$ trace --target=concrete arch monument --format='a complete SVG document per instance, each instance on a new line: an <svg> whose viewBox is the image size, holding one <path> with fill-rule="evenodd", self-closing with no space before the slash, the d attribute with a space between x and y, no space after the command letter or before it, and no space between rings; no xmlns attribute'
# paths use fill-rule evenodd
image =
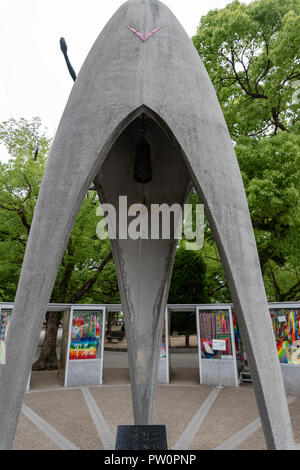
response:
<svg viewBox="0 0 300 470"><path fill-rule="evenodd" d="M7 345L7 364L0 367L0 449L11 448L29 374L45 313L58 270L76 215L92 181L94 181L102 202L116 203L118 195L127 195L130 202L140 202L140 185L133 180L133 155L139 132L141 115L146 115L147 139L152 146L153 179L144 189L147 202L185 203L191 184L195 187L205 207L225 269L238 315L252 373L261 420L269 449L293 449L294 443L287 402L273 335L255 241L242 180L229 133L212 84L193 44L177 20L165 5L156 0L129 0L115 14L104 28L91 50L78 76L63 114L51 151L42 183L17 291ZM152 424L159 351L163 318L177 240L113 240L112 245L126 322L135 424Z"/></svg>

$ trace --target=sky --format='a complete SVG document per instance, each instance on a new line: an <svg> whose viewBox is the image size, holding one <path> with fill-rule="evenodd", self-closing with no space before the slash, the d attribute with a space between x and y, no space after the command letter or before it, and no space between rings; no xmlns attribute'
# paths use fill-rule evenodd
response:
<svg viewBox="0 0 300 470"><path fill-rule="evenodd" d="M67 41L69 57L77 74L91 47L106 23L119 7L123 4L123 0L0 0L0 123L12 117L30 119L35 116L40 117L49 137L54 135L73 84L66 67L59 45L59 39L63 36ZM231 1L227 0L164 0L163 2L171 9L190 36L195 34L201 17L211 9L222 8ZM0 160L5 161L7 157L6 150L0 144Z"/></svg>

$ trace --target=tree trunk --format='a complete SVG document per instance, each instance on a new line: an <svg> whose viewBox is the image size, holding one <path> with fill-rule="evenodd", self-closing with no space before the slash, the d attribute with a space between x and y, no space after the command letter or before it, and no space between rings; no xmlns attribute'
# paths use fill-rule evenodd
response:
<svg viewBox="0 0 300 470"><path fill-rule="evenodd" d="M47 370L54 370L58 369L58 360L56 352L56 346L57 334L60 322L61 312L47 312L46 317L46 325L45 336L44 340L38 360L33 364L32 370L38 371Z"/></svg>
<svg viewBox="0 0 300 470"><path fill-rule="evenodd" d="M189 343L190 335L191 334L187 333L185 335L185 347L188 348L190 347L190 341Z"/></svg>
<svg viewBox="0 0 300 470"><path fill-rule="evenodd" d="M109 335L111 333L112 327L114 316L114 312L108 312L108 316L107 329L106 335Z"/></svg>
<svg viewBox="0 0 300 470"><path fill-rule="evenodd" d="M56 351L56 346L57 334L59 326L61 312L47 312L46 319L47 322L46 327L44 343L43 343L39 359L33 364L32 370L40 371L43 370L54 370L58 369L58 361ZM75 303L79 301L85 293L86 294L96 282L100 273L102 272L107 264L112 258L112 253L111 250L100 264L95 275L75 292L72 297L68 301L68 303ZM65 290L71 276L74 267L72 264L72 269L66 269L61 285L61 293ZM72 249L70 238L68 247Z"/></svg>

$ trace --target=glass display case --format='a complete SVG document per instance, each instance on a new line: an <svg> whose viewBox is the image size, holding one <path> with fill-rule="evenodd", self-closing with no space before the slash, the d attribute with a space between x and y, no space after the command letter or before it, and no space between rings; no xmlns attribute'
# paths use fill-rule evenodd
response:
<svg viewBox="0 0 300 470"><path fill-rule="evenodd" d="M68 346L66 354L67 356L66 360L64 385L69 387L73 386L96 385L102 384L105 321L105 307L87 306L72 306L69 318Z"/></svg>
<svg viewBox="0 0 300 470"><path fill-rule="evenodd" d="M232 341L230 329L230 322L229 311L216 310L202 311L199 310L199 324L201 335L200 339L201 347L201 357L207 359L213 359L232 358ZM225 342L223 350L217 350L213 349L213 340L220 340Z"/></svg>
<svg viewBox="0 0 300 470"><path fill-rule="evenodd" d="M283 307L279 308L270 308L270 313L274 332L278 355L281 364L293 364L300 365L300 308Z"/></svg>
<svg viewBox="0 0 300 470"><path fill-rule="evenodd" d="M231 387L236 387L239 385L237 368L236 349L233 321L231 306L225 304L223 305L203 305L197 307L197 318L198 340L200 379L200 383L206 385L221 385Z"/></svg>
<svg viewBox="0 0 300 470"><path fill-rule="evenodd" d="M8 332L10 320L11 319L12 309L10 309L3 307L0 311L0 360L0 364L2 365L6 364L6 340Z"/></svg>
<svg viewBox="0 0 300 470"><path fill-rule="evenodd" d="M71 338L70 349L70 353L69 360L80 360L99 359L101 355L100 342L100 331L102 323L102 312L98 311L86 311L74 310L72 318Z"/></svg>

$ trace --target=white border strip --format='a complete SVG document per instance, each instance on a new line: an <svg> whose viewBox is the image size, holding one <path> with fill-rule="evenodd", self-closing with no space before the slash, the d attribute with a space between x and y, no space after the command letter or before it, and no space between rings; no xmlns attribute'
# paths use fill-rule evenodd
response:
<svg viewBox="0 0 300 470"><path fill-rule="evenodd" d="M81 450L70 441L47 422L37 414L30 408L23 403L22 409L22 413L43 433L56 445L62 450Z"/></svg>
<svg viewBox="0 0 300 470"><path fill-rule="evenodd" d="M170 371L169 352L169 312L167 307L166 306L165 315L165 329L166 347L166 352L167 370L166 376L167 378L167 384L169 384L170 380Z"/></svg>
<svg viewBox="0 0 300 470"><path fill-rule="evenodd" d="M81 390L83 395L89 411L92 419L97 430L98 435L102 443L105 450L115 450L115 438L111 430L101 412L94 399L92 395L87 387L82 387Z"/></svg>
<svg viewBox="0 0 300 470"><path fill-rule="evenodd" d="M103 370L104 352L104 346L105 334L106 316L106 307L104 307L102 311L102 327L101 346L101 357L100 376L100 385L104 384L103 383Z"/></svg>
<svg viewBox="0 0 300 470"><path fill-rule="evenodd" d="M68 335L67 353L65 366L65 370L64 387L67 387L68 383L68 379L69 363L70 350L71 338L72 327L73 317L73 311L74 307L72 306L70 310L69 318Z"/></svg>
<svg viewBox="0 0 300 470"><path fill-rule="evenodd" d="M178 439L172 448L172 450L188 450L200 428L208 414L210 410L214 404L221 390L219 389L214 389L209 395L192 419Z"/></svg>
<svg viewBox="0 0 300 470"><path fill-rule="evenodd" d="M233 318L232 311L231 307L229 307L230 328L231 338L232 348L233 362L235 378L235 383L236 387L239 387L239 382L237 366L237 361L236 352L235 339L233 322Z"/></svg>
<svg viewBox="0 0 300 470"><path fill-rule="evenodd" d="M199 374L200 384L202 384L202 366L201 347L201 341L200 322L200 310L198 306L196 309L196 317L197 333L198 351L198 362Z"/></svg>

